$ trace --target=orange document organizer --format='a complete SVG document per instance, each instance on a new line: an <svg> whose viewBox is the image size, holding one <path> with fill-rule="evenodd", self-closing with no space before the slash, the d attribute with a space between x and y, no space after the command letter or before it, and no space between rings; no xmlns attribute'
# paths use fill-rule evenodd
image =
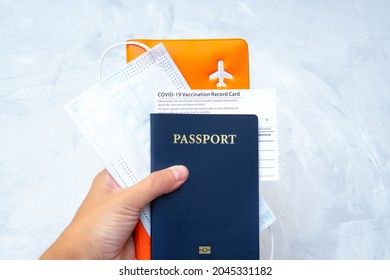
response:
<svg viewBox="0 0 390 280"><path fill-rule="evenodd" d="M158 44L162 43L170 55L187 82L191 89L250 89L249 62L248 46L245 40L241 39L185 39L171 40L149 39L135 39L129 41L134 41L142 43L152 48ZM151 255L150 237L143 224L139 221L135 230L135 239L136 259L143 260L149 260ZM128 45L126 49L127 61L128 62L145 52L143 48L133 45Z"/></svg>

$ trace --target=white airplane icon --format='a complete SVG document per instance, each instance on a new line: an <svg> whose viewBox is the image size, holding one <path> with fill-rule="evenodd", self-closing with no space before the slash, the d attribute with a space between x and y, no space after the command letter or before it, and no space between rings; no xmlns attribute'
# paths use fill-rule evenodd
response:
<svg viewBox="0 0 390 280"><path fill-rule="evenodd" d="M221 87L226 86L226 83L224 82L224 78L233 79L233 76L229 73L225 71L224 70L224 64L222 60L219 60L218 63L218 70L209 76L209 78L210 80L218 78L218 80L217 87Z"/></svg>

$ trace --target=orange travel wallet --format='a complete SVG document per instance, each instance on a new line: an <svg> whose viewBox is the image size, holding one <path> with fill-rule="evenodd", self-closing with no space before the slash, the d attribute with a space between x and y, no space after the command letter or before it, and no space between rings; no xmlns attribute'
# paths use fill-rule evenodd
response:
<svg viewBox="0 0 390 280"><path fill-rule="evenodd" d="M138 39L130 40L140 42L152 48L159 43L163 44L189 85L191 89L250 89L249 63L248 46L245 40L241 39L200 39L178 40L139 39ZM224 69L223 70L232 75L232 79L226 78L224 79L225 86L217 86L218 82L218 78L210 79L210 75L218 71L220 67ZM128 62L146 51L142 48L134 45L128 45L126 51Z"/></svg>
<svg viewBox="0 0 390 280"><path fill-rule="evenodd" d="M249 60L248 46L245 40L241 39L185 39L171 40L149 39L133 39L132 41L143 43L151 48L160 43L162 43L170 55L187 82L191 89L250 89ZM135 239L136 259L143 260L149 260L151 257L150 237L143 224L139 221L135 229ZM127 63L145 52L143 48L134 45L127 45L126 49Z"/></svg>

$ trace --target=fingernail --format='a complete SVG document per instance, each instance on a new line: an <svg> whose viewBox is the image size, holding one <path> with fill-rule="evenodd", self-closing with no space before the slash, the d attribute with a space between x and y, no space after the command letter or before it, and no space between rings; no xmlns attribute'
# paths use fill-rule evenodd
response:
<svg viewBox="0 0 390 280"><path fill-rule="evenodd" d="M187 179L187 178L189 174L189 170L185 166L181 165L171 166L170 168L172 171L175 177L178 182Z"/></svg>

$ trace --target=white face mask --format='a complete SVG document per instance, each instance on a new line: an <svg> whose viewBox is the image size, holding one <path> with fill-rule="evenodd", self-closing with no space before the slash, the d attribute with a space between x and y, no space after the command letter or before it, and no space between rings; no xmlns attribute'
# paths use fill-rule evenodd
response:
<svg viewBox="0 0 390 280"><path fill-rule="evenodd" d="M107 170L120 186L124 188L135 184L150 174L150 113L154 113L154 102L153 93L157 90L181 90L190 89L184 78L162 44L159 44L129 63L118 71L98 83L65 105L65 109L100 159ZM272 224L275 218L265 201L261 197L260 210L260 229L262 230ZM148 205L143 209L140 219L150 236L150 209Z"/></svg>
<svg viewBox="0 0 390 280"><path fill-rule="evenodd" d="M105 166L108 171L120 186L124 188L132 185L138 182L150 173L150 140L149 117L154 108L152 93L157 89L163 88L180 90L185 89L190 89L186 81L161 43L129 63L121 69L95 85L66 105L65 109ZM150 219L150 210L147 206L142 212L141 219L145 227L149 231L148 226Z"/></svg>
<svg viewBox="0 0 390 280"><path fill-rule="evenodd" d="M65 109L94 150L102 161L104 165L121 187L126 187L136 183L149 174L150 167L149 160L149 114L155 109L151 93L160 88L179 89L189 89L189 87L164 47L160 44L126 65L121 69L92 87L66 105Z"/></svg>

